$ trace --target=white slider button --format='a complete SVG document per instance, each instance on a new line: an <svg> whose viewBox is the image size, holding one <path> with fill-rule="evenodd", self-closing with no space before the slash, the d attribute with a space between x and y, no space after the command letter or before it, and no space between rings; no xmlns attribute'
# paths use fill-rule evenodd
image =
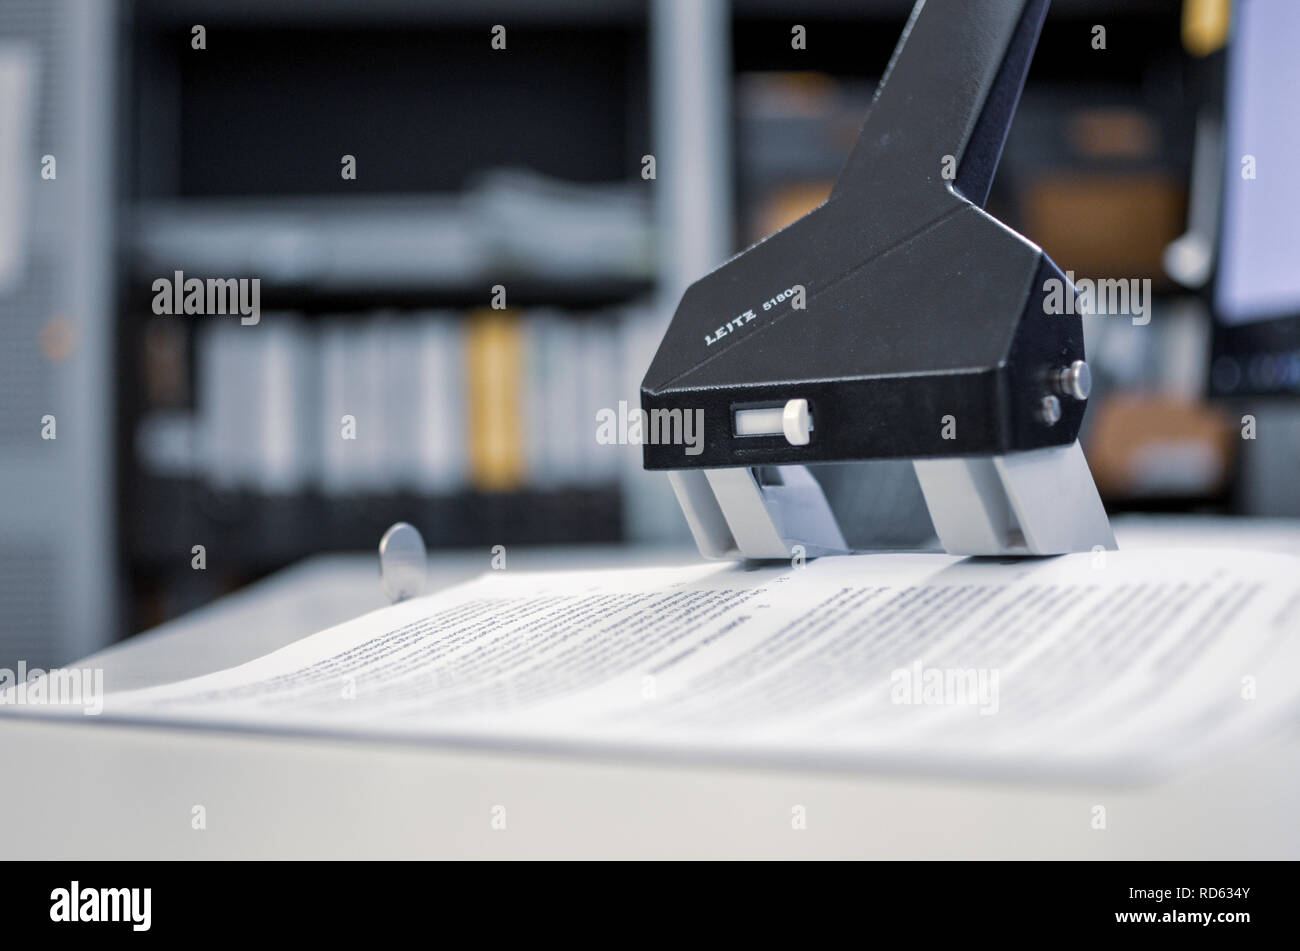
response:
<svg viewBox="0 0 1300 951"><path fill-rule="evenodd" d="M783 432L787 441L792 445L799 446L808 445L810 438L810 433L813 427L806 399L791 399L786 403L782 415Z"/></svg>
<svg viewBox="0 0 1300 951"><path fill-rule="evenodd" d="M738 410L734 414L734 427L736 436L772 436L783 435L790 444L800 446L808 444L813 424L806 399L791 399L783 406Z"/></svg>

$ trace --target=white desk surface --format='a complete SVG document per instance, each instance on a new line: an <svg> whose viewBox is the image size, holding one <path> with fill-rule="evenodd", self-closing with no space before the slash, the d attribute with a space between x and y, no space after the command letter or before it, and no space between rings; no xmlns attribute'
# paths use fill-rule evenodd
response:
<svg viewBox="0 0 1300 951"><path fill-rule="evenodd" d="M11 765L0 788L6 858L463 858L528 857L1155 858L1300 858L1300 733L1219 757L1151 786L1033 785L905 776L797 771L505 753L89 723L56 723L6 718L0 722L0 761ZM144 686L231 666L383 604L372 555L314 558L193 613L77 663L102 667L112 687ZM1130 518L1116 523L1121 547L1243 547L1300 552L1300 522ZM510 551L510 569L669 562L695 555L682 552L581 549ZM455 583L488 568L486 552L431 558L431 586ZM1106 806L1107 829L1091 829L1092 808ZM206 808L207 829L191 828L193 806ZM807 828L792 830L793 806L805 807ZM491 827L495 806L505 806L506 829Z"/></svg>

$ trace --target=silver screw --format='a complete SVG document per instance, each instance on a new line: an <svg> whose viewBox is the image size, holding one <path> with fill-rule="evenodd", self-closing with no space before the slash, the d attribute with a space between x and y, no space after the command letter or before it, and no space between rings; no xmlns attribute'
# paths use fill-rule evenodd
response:
<svg viewBox="0 0 1300 951"><path fill-rule="evenodd" d="M1061 405L1059 399L1054 395L1049 394L1043 397L1040 403L1039 414L1042 421L1048 426L1053 426L1061 419Z"/></svg>
<svg viewBox="0 0 1300 951"><path fill-rule="evenodd" d="M1067 367L1059 371L1056 382L1060 394L1082 401L1087 400L1090 394L1092 385L1090 369L1084 360L1075 360Z"/></svg>

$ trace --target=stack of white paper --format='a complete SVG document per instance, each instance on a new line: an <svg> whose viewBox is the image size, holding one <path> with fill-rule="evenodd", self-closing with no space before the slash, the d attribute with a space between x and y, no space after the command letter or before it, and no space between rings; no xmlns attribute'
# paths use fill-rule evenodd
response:
<svg viewBox="0 0 1300 951"><path fill-rule="evenodd" d="M1293 723L1300 695L1300 558L1251 552L1146 550L1002 561L931 555L879 555L824 559L799 567L753 569L718 564L626 571L488 575L474 582L369 614L231 670L176 684L107 696L105 717L504 746L777 761L787 763L1006 773L1149 772Z"/></svg>

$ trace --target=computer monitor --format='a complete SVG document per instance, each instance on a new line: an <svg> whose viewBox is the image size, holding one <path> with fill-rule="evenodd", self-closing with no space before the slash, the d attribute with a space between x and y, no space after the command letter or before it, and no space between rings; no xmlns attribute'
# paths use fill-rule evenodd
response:
<svg viewBox="0 0 1300 951"><path fill-rule="evenodd" d="M1296 0L1238 0L1233 5L1233 23L1226 64L1223 185L1217 263L1211 299L1215 325L1210 379L1215 396L1300 394L1300 176L1295 173L1300 150L1300 5Z"/></svg>

